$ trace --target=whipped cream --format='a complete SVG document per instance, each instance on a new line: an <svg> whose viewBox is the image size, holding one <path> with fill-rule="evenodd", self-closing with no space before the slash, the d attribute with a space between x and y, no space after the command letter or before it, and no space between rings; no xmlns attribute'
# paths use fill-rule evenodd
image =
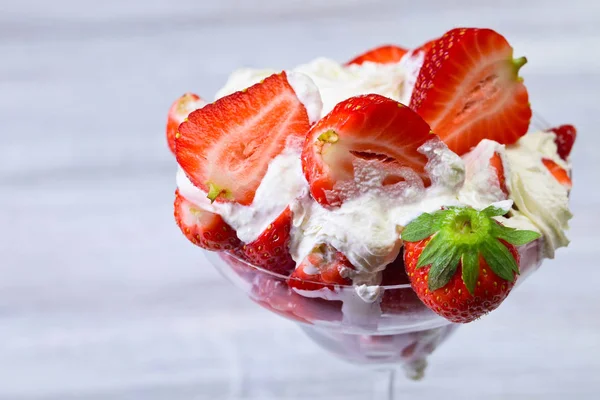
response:
<svg viewBox="0 0 600 400"><path fill-rule="evenodd" d="M294 91L296 95L307 111L310 124L314 123L320 119L323 105L319 90L311 78L304 74L298 72L288 71L286 74L288 82Z"/></svg>
<svg viewBox="0 0 600 400"><path fill-rule="evenodd" d="M517 209L512 212L513 216L505 221L506 225L521 229L529 223L528 229L532 229L542 233L544 240L544 257L553 258L557 248L567 246L569 242L565 232L568 228L568 223L572 216L568 202L568 190L554 178L543 163L542 159L550 159L566 170L570 172L570 165L558 156L555 141L555 134L551 132L534 132L524 136L514 145L507 147L506 154L510 168L510 178L507 182L513 200Z"/></svg>
<svg viewBox="0 0 600 400"><path fill-rule="evenodd" d="M494 153L498 153L502 161L505 173L505 179L510 179L510 167L506 161L505 146L491 140L484 139L473 149L462 157L465 163L466 171L466 176L465 183L459 194L459 198L462 203L481 209L490 204L496 202L506 199L506 195L502 190L499 183L496 170L490 165L490 160Z"/></svg>
<svg viewBox="0 0 600 400"><path fill-rule="evenodd" d="M306 105L310 115L313 110L309 108L314 101L303 99L301 85L295 86L296 79L293 73L300 73L309 77L318 86L322 103L322 109L319 118L329 113L338 102L357 95L375 93L391 98L404 104L408 104L418 73L423 61L423 52L412 55L407 55L399 63L381 64L366 62L360 65L353 65L345 66L328 58L318 58L309 63L301 65L288 72L288 80L302 102ZM270 69L252 69L244 68L236 71L231 75L226 84L217 94L216 99L248 87L275 73L280 72Z"/></svg>
<svg viewBox="0 0 600 400"><path fill-rule="evenodd" d="M253 203L248 206L230 203L210 203L204 192L193 186L182 170L178 171L177 180L180 193L203 209L220 214L237 232L243 242L253 241L289 205L293 215L290 250L293 259L298 263L318 244L327 243L344 253L356 269L352 276L357 296L367 303L375 303L383 268L396 258L402 245L401 234L403 227L423 212L434 212L444 206L463 205L481 209L493 204L510 210L510 218L497 217L506 225L521 229L531 229L543 234L544 256L552 258L556 248L569 244L565 234L571 214L568 207L568 192L547 170L541 160L547 157L569 171L571 167L558 156L553 133L538 132L525 135L515 145L507 146L485 139L461 158L436 139L427 142L419 150L429 158L426 168L432 183L428 188L417 175L407 170L405 181L383 187L383 175L369 161L357 160L354 166L357 182L348 189L356 191L337 209L325 209L312 198L301 167L300 149L292 145L269 163L268 170L257 191ZM313 122L330 111L338 102L359 94L376 93L408 104L424 54L408 55L398 63L384 65L366 62L361 65L345 66L325 58L320 58L287 72L288 80ZM224 88L217 93L218 98L250 86L279 71L267 69L240 69L233 73ZM495 169L489 164L494 151L500 155L510 198L500 188Z"/></svg>

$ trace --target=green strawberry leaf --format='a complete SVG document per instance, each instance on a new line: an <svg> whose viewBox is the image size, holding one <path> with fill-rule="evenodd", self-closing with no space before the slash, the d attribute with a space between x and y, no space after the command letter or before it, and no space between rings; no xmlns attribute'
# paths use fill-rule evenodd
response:
<svg viewBox="0 0 600 400"><path fill-rule="evenodd" d="M479 251L467 251L462 254L462 279L469 293L472 295L474 294L475 287L479 274L480 267L479 260Z"/></svg>
<svg viewBox="0 0 600 400"><path fill-rule="evenodd" d="M512 228L496 224L493 229L494 236L516 246L524 245L539 238L541 235L537 232L529 230L519 230Z"/></svg>
<svg viewBox="0 0 600 400"><path fill-rule="evenodd" d="M440 255L432 264L428 276L428 287L430 291L434 291L443 287L448 284L452 277L455 275L460 257L460 252L458 248L454 247Z"/></svg>
<svg viewBox="0 0 600 400"><path fill-rule="evenodd" d="M468 292L473 296L480 276L481 256L493 273L502 279L513 283L515 274L519 274L518 257L513 256L509 248L527 243L540 237L540 233L524 230L518 230L501 225L493 218L506 214L505 210L498 207L490 206L480 212L470 207L451 206L433 213L424 213L407 225L402 233L402 239L408 242L416 242L427 238L431 238L419 256L416 268L422 268L429 265L428 286L431 291L437 290L448 284L457 271L459 262L462 261L462 280Z"/></svg>
<svg viewBox="0 0 600 400"><path fill-rule="evenodd" d="M501 216L505 215L509 211L504 211L506 210L502 209L491 205L481 211L483 213L489 217Z"/></svg>
<svg viewBox="0 0 600 400"><path fill-rule="evenodd" d="M445 210L441 210L434 213L424 213L408 224L405 227L401 234L401 240L409 242L416 242L429 237L436 233L440 228L440 224L447 212Z"/></svg>
<svg viewBox="0 0 600 400"><path fill-rule="evenodd" d="M401 234L401 240L408 242L416 242L424 239L434 234L433 221L434 218L432 214L427 213L423 213L418 217L407 225L406 225Z"/></svg>
<svg viewBox="0 0 600 400"><path fill-rule="evenodd" d="M496 239L490 237L482 243L481 247L482 255L489 266L496 275L504 280L512 282L514 279L514 274L519 272L517 263L515 259L506 246L505 246Z"/></svg>
<svg viewBox="0 0 600 400"><path fill-rule="evenodd" d="M453 248L452 243L448 240L443 232L434 235L432 239L428 243L418 259L417 268L420 268L430 264L439 258L443 257L445 253L449 251Z"/></svg>

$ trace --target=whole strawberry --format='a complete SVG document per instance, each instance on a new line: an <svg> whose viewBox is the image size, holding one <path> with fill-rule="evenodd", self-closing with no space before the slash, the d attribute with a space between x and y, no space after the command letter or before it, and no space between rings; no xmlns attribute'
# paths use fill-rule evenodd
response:
<svg viewBox="0 0 600 400"><path fill-rule="evenodd" d="M412 286L419 297L430 309L452 322L459 323L468 323L497 308L506 297L514 285L519 269L519 255L515 246L523 245L541 237L536 231L518 230L504 226L495 221L492 217L504 215L507 211L491 206L481 211L468 207L451 207L431 213L424 213L406 226L402 233L405 247L404 254L405 266Z"/></svg>

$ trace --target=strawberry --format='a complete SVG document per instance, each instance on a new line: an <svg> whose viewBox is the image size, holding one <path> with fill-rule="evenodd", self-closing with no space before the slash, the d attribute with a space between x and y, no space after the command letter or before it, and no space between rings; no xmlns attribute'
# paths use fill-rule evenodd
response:
<svg viewBox="0 0 600 400"><path fill-rule="evenodd" d="M255 275L253 282L251 298L258 304L267 309L280 315L298 322L311 324L315 321L337 321L342 319L342 301L332 301L320 298L310 298L302 296L296 292L287 285L285 280L270 276L255 269Z"/></svg>
<svg viewBox="0 0 600 400"><path fill-rule="evenodd" d="M451 30L433 43L426 55L412 94L410 106L429 123L433 131L447 144L450 149L460 155L467 152L485 138L497 141L502 144L512 144L527 132L532 113L529 103L527 90L518 75L519 70L526 62L526 58L513 59L513 50L504 37L490 29L460 28Z"/></svg>
<svg viewBox="0 0 600 400"><path fill-rule="evenodd" d="M240 247L241 243L237 236L235 231L224 221L220 215L203 210L187 200L177 191L175 192L174 211L175 219L183 234L193 243L207 250L218 251L233 250Z"/></svg>
<svg viewBox="0 0 600 400"><path fill-rule="evenodd" d="M382 280L381 285L384 289L380 305L381 309L384 314L405 314L418 309L425 309L425 307L414 291L406 287L391 288L391 286L403 285L408 285L410 281L405 269L403 255L402 251L397 258L385 268L382 274Z"/></svg>
<svg viewBox="0 0 600 400"><path fill-rule="evenodd" d="M304 299L299 295L290 290L284 281L273 278L259 272L256 276L252 290L252 294L251 298L257 303L268 310L275 313L298 322L310 324L309 320L298 316L295 312L298 303Z"/></svg>
<svg viewBox="0 0 600 400"><path fill-rule="evenodd" d="M193 111L203 107L206 103L195 94L191 93L186 93L178 99L171 105L168 116L166 131L167 139L169 147L172 153L175 154L175 142L179 126L188 116Z"/></svg>
<svg viewBox="0 0 600 400"><path fill-rule="evenodd" d="M376 167L389 172L381 184L385 186L405 179L403 173L408 169L419 175L425 182L429 182L425 169L427 157L418 151L419 147L436 136L430 134L429 126L414 112L400 103L388 98L374 94L353 97L338 103L333 110L313 126L307 136L302 153L302 165L305 176L310 185L310 191L315 200L324 206L339 206L348 195L348 184L355 185L355 161L367 162Z"/></svg>
<svg viewBox="0 0 600 400"><path fill-rule="evenodd" d="M319 244L303 260L294 271L288 280L288 286L302 290L318 290L326 287L333 290L335 285L348 285L353 282L348 276L350 271L355 269L344 255L331 246L326 244Z"/></svg>
<svg viewBox="0 0 600 400"><path fill-rule="evenodd" d="M563 160L567 160L567 159L570 154L575 141L577 133L576 128L572 125L560 125L562 126L555 127L549 130L556 134L555 142L557 146L557 150L558 154Z"/></svg>
<svg viewBox="0 0 600 400"><path fill-rule="evenodd" d="M496 151L490 159L490 166L495 169L497 175L500 188L504 194L508 197L509 193L506 183L504 168L501 157Z"/></svg>
<svg viewBox="0 0 600 400"><path fill-rule="evenodd" d="M559 183L569 190L572 188L572 182L568 172L557 164L557 163L552 160L548 159L542 159L542 162Z"/></svg>
<svg viewBox="0 0 600 400"><path fill-rule="evenodd" d="M491 206L481 211L467 207L451 207L437 211L431 214L424 213L405 227L401 235L405 246L404 258L407 272L413 288L419 297L430 309L454 323L468 323L497 308L510 292L519 272L519 254L515 246L523 245L540 237L536 232L505 227L492 218L506 214L505 210Z"/></svg>
<svg viewBox="0 0 600 400"><path fill-rule="evenodd" d="M187 121L183 122L179 128L180 135L176 142L176 156L179 164L194 185L207 192L210 200L222 202L232 201L244 205L250 205L271 160L283 151L286 146L295 141L301 143L310 127L307 110L297 96L289 82L286 72L270 76L260 83L222 98L190 114Z"/></svg>
<svg viewBox="0 0 600 400"><path fill-rule="evenodd" d="M381 64L398 63L409 50L393 45L384 45L370 50L362 54L347 62L346 65L350 65L355 64L360 65L366 62L371 62Z"/></svg>
<svg viewBox="0 0 600 400"><path fill-rule="evenodd" d="M426 55L436 41L440 39L433 39L414 49L410 52L414 55L419 54L417 53L422 52Z"/></svg>
<svg viewBox="0 0 600 400"><path fill-rule="evenodd" d="M294 269L295 264L289 252L290 232L292 221L292 214L288 206L259 236L259 237L252 242L244 245L241 250L245 259L254 265L276 273L288 275Z"/></svg>

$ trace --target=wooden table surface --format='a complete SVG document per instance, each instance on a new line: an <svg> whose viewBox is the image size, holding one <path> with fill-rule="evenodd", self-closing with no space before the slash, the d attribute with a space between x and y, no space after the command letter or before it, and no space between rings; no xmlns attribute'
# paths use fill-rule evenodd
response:
<svg viewBox="0 0 600 400"><path fill-rule="evenodd" d="M165 0L143 1L7 0L0 2L0 322L0 400L83 399L142 400L217 399L370 399L376 376L324 354L294 324L260 309L224 280L179 233L172 218L175 163L166 148L163 134L166 112L172 100L188 89L210 99L232 70L240 66L287 68L324 54L342 61L367 48L387 41L414 46L456 25L493 27L503 33L530 62L523 70L533 107L551 123L575 123L581 132L574 152L575 188L572 193L571 247L563 249L489 317L465 327L433 355L426 379L421 382L398 381L400 399L474 398L497 399L596 399L600 397L600 233L600 108L600 2L588 0L426 1L306 1Z"/></svg>

